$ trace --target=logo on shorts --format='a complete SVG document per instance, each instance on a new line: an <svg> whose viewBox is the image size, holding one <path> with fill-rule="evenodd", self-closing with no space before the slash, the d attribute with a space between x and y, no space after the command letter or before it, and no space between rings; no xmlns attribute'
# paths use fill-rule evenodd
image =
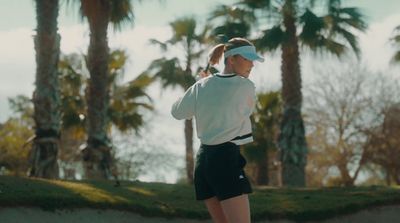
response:
<svg viewBox="0 0 400 223"><path fill-rule="evenodd" d="M243 175L239 175L239 179L244 179L244 176Z"/></svg>

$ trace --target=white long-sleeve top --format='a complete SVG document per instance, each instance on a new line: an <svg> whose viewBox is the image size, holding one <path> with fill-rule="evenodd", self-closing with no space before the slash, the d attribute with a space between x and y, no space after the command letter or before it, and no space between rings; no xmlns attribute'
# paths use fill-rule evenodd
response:
<svg viewBox="0 0 400 223"><path fill-rule="evenodd" d="M184 96L178 99L173 105L171 111L172 116L178 120L195 118L196 122L197 135L202 144L211 145L220 144L226 142L233 142L238 145L248 143L253 141L250 117L254 109L256 100L254 83L248 79L233 74L229 75L222 75L218 74L216 75L207 77L198 81L185 92Z"/></svg>

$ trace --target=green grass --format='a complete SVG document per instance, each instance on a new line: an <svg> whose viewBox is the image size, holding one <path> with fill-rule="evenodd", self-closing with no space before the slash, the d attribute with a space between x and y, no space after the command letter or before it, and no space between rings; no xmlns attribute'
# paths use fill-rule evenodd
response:
<svg viewBox="0 0 400 223"><path fill-rule="evenodd" d="M19 206L32 207L38 207L46 210L86 208L125 210L135 212L145 216L159 216L169 218L178 217L196 219L208 219L208 214L202 202L195 201L193 187L188 185L138 182L121 182L121 187L114 187L114 182L108 181L61 181L14 177L0 176L0 207L14 207ZM400 204L400 189L389 187L354 187L350 188L293 189L283 189L273 188L255 189L250 199L253 220L286 218L297 221L320 220L339 215L351 213L366 208L385 205Z"/></svg>

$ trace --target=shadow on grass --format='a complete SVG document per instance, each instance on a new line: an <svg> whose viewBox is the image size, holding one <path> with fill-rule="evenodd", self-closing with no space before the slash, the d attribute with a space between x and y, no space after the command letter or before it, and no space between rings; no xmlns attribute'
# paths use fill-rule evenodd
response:
<svg viewBox="0 0 400 223"><path fill-rule="evenodd" d="M49 180L36 178L0 176L0 206L7 207L25 206L30 207L38 207L48 211L53 211L57 209L70 209L85 208L110 209L135 212L144 216L172 218L177 217L199 219L205 219L209 218L207 211L202 202L196 202L194 196L194 190L192 186L180 184L148 183L140 182L121 182L120 187L115 187L113 181L73 181Z"/></svg>
<svg viewBox="0 0 400 223"><path fill-rule="evenodd" d="M138 182L131 182L123 181L120 186L116 187L113 181L85 181L93 187L108 192L114 196L122 197L128 200L128 202L124 204L122 208L131 210L139 213L145 216L160 217L165 217L170 218L175 217L201 219L208 219L209 217L208 213L203 203L195 201L194 192L194 188L188 185L180 184L152 183Z"/></svg>
<svg viewBox="0 0 400 223"><path fill-rule="evenodd" d="M61 187L51 183L48 181L34 178L18 177L0 176L0 206L6 207L27 206L39 207L45 210L51 211L59 208L80 207L87 205L84 198L79 194L66 188Z"/></svg>

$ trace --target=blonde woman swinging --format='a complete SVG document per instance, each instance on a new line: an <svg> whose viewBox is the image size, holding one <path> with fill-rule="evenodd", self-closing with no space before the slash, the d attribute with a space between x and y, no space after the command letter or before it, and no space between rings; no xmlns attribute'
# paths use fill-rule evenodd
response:
<svg viewBox="0 0 400 223"><path fill-rule="evenodd" d="M196 200L203 200L214 222L219 223L250 223L250 211L248 195L253 190L243 170L246 162L240 151L239 146L253 141L250 117L255 106L255 87L253 82L248 79L255 61L264 62L263 58L257 54L254 45L246 39L240 38L233 38L226 43L217 45L211 50L210 57L211 65L217 64L223 54L225 64L223 72L212 75L204 71L200 73L201 79L189 88L182 97L173 104L171 113L177 120L195 118L198 137L202 143L196 157L196 163L194 175L194 183L196 195Z"/></svg>

